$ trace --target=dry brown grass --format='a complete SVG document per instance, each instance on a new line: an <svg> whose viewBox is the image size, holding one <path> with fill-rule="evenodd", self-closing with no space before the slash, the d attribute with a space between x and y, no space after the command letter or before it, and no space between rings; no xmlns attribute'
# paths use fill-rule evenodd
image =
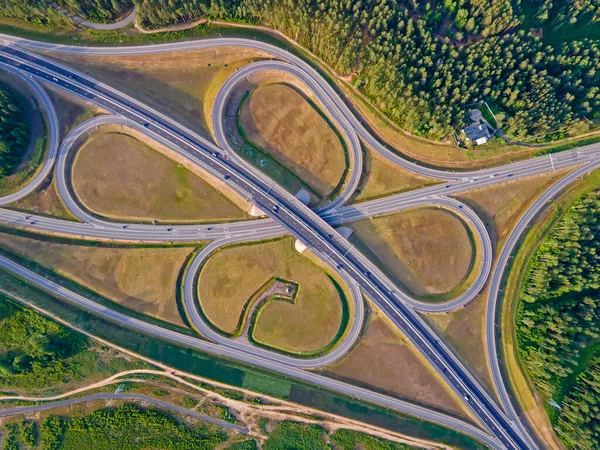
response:
<svg viewBox="0 0 600 450"><path fill-rule="evenodd" d="M389 195L435 184L437 180L416 175L399 167L369 148L365 148L364 152L363 169L363 174L360 186L357 190L358 194L353 199L353 201L362 201Z"/></svg>
<svg viewBox="0 0 600 450"><path fill-rule="evenodd" d="M102 113L102 110L90 103L85 102L82 100L50 85L46 85L50 96L54 103L58 118L61 140L76 126L82 122L94 116Z"/></svg>
<svg viewBox="0 0 600 450"><path fill-rule="evenodd" d="M243 211L208 183L188 170L130 136L116 133L101 133L93 136L78 152L73 163L72 177L74 190L82 203L93 212L100 215L119 219L173 221L206 221L240 219L246 217Z"/></svg>
<svg viewBox="0 0 600 450"><path fill-rule="evenodd" d="M52 217L70 220L77 220L67 209L60 197L57 190L55 181L52 173L37 189L17 202L10 204L9 209L10 209Z"/></svg>
<svg viewBox="0 0 600 450"><path fill-rule="evenodd" d="M141 313L147 314L180 325L185 325L179 314L176 301L176 284L179 273L187 257L194 250L190 247L174 248L108 248L47 242L35 239L0 233L0 245L28 259L33 260L82 285L116 302Z"/></svg>
<svg viewBox="0 0 600 450"><path fill-rule="evenodd" d="M288 237L272 241L230 246L219 251L208 260L202 269L199 278L198 294L202 309L207 318L218 328L228 333L235 333L244 306L254 293L273 277L277 276L301 284L295 304L279 301L268 303L261 311L255 326L254 337L264 344L298 352L307 352L319 350L331 342L338 332L342 318L342 299L324 269L315 263L315 259L297 254L293 248L293 238Z"/></svg>
<svg viewBox="0 0 600 450"><path fill-rule="evenodd" d="M60 59L79 69L153 107L182 124L205 136L210 138L210 114L215 96L222 83L238 68L265 56L262 52L238 47L219 48L144 55L114 56L74 55L47 53L50 57Z"/></svg>
<svg viewBox="0 0 600 450"><path fill-rule="evenodd" d="M512 229L524 211L552 184L568 171L562 171L552 174L546 174L518 181L496 185L488 188L471 191L462 195L462 199L475 206L487 220L493 231L493 237L499 250ZM463 308L446 314L430 314L425 317L444 335L451 346L489 391L495 394L487 360L487 351L485 331L485 321L487 288L470 303Z"/></svg>
<svg viewBox="0 0 600 450"><path fill-rule="evenodd" d="M424 315L441 333L444 337L446 342L455 350L467 367L471 369L479 381L483 383L489 393L495 394L487 360L487 352L485 332L485 317L487 294L487 289L464 307L449 313Z"/></svg>
<svg viewBox="0 0 600 450"><path fill-rule="evenodd" d="M530 177L512 182L499 184L485 188L470 191L459 196L463 200L475 207L486 222L493 230L492 238L496 241L496 245L499 250L518 220L532 203L553 184L573 169L563 169L563 170Z"/></svg>
<svg viewBox="0 0 600 450"><path fill-rule="evenodd" d="M466 226L462 220L445 210L434 208L421 208L356 222L350 225L354 232L350 239L368 256L389 272L392 277L417 296L446 293L456 287L469 273L473 253L473 249Z"/></svg>
<svg viewBox="0 0 600 450"><path fill-rule="evenodd" d="M465 415L464 411L454 396L415 351L413 346L395 329L387 321L380 312L376 312L370 319L367 330L354 349L345 357L328 368L328 372L348 380L398 396L459 415Z"/></svg>
<svg viewBox="0 0 600 450"><path fill-rule="evenodd" d="M281 163L295 173L322 196L327 197L339 183L346 167L344 149L338 136L327 122L297 90L284 84L261 85L251 93L249 98L242 104L239 114L241 125L250 140L262 149L272 155Z"/></svg>

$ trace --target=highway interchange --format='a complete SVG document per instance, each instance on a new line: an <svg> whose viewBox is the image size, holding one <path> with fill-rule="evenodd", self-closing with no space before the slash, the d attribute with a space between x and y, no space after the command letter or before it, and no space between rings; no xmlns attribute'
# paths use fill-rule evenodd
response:
<svg viewBox="0 0 600 450"><path fill-rule="evenodd" d="M503 250L497 267L502 269L523 230L550 198L583 173L595 169L600 162L600 146L591 146L489 169L464 173L450 172L418 165L394 153L370 135L335 92L309 65L283 50L257 41L225 38L130 48L97 48L58 46L2 36L8 45L0 46L0 62L19 72L37 94L50 120L51 156L57 155L56 173L60 193L68 207L83 223L70 222L35 216L25 218L22 213L0 209L0 223L78 237L147 242L212 240L197 259L185 282L185 305L194 325L216 343L210 343L178 334L117 313L74 294L5 258L0 259L1 266L40 287L100 315L163 338L279 372L456 428L498 448L536 448L536 444L521 423L506 391L496 357L495 338L488 338L495 385L501 397L502 408L497 405L456 357L422 320L415 311L450 311L471 301L486 284L492 269L492 245L485 225L474 211L448 195L566 167L581 166L575 173L557 182L542 199L532 206L510 236L509 243ZM346 280L352 291L355 316L345 340L329 354L316 359L298 359L251 347L249 343L216 338L197 312L198 303L193 297L195 274L211 251L231 242L261 239L289 233L303 242ZM311 90L350 144L352 166L362 165L359 137L391 161L413 172L446 181L435 186L350 206L343 206L354 192L362 170L352 170L340 196L332 203L316 211L311 210L242 160L230 148L222 127L225 103L241 77L260 70L281 70L296 76ZM116 123L132 128L160 142L221 179L227 178L228 184L271 217L233 224L181 225L173 226L113 223L94 217L80 207L67 187L64 160L80 135L99 125ZM27 47L74 53L115 54L135 54L217 46L252 46L281 59L254 63L237 72L224 85L218 95L213 116L216 145L136 100L65 66L23 50ZM461 296L443 304L427 304L412 299L396 286L376 267L348 243L332 226L421 205L436 205L455 211L468 222L482 243L478 275L474 284ZM300 369L327 364L343 355L353 344L361 329L363 313L359 289L383 310L455 391L485 427L487 433L454 418L321 376ZM53 128L53 107L45 102L36 78L97 104L114 115L92 119L71 132L59 149ZM497 294L504 270L496 270L492 276L492 300ZM494 307L488 309L488 332L494 333ZM0 199L1 205L15 201Z"/></svg>

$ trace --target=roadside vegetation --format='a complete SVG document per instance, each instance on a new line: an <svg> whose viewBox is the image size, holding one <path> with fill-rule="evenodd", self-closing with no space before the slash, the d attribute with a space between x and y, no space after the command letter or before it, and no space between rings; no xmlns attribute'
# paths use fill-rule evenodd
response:
<svg viewBox="0 0 600 450"><path fill-rule="evenodd" d="M466 202L474 208L486 224L497 250L501 249L505 241L525 210L552 185L573 169L571 168L561 170L530 177L512 182L508 182L466 192L456 195L459 199Z"/></svg>
<svg viewBox="0 0 600 450"><path fill-rule="evenodd" d="M576 200L553 227L534 253L527 269L521 291L521 301L518 306L516 330L520 355L537 391L550 403L546 406L559 436L566 445L592 449L600 437L593 424L598 418L595 413L596 405L600 403L600 389L596 381L600 375L599 357L600 329L599 283L600 277L597 255L600 238L600 229L597 224L597 218L600 211L600 196L596 190ZM558 409L553 406L565 404L565 408Z"/></svg>
<svg viewBox="0 0 600 450"><path fill-rule="evenodd" d="M437 180L420 176L403 169L385 158L369 148L363 147L363 172L361 181L352 200L354 202L358 202L378 198L435 184Z"/></svg>
<svg viewBox="0 0 600 450"><path fill-rule="evenodd" d="M348 354L328 367L326 373L340 379L414 402L458 415L463 415L464 411L453 395L401 333L390 324L376 309L370 316L366 329L358 342Z"/></svg>
<svg viewBox="0 0 600 450"><path fill-rule="evenodd" d="M51 54L52 58L57 58L153 107L206 138L211 139L211 121L214 99L222 83L239 68L264 56L264 52L236 47L225 47L216 49L202 49L179 52L171 52L155 54L115 56ZM162 36L162 34L141 36Z"/></svg>
<svg viewBox="0 0 600 450"><path fill-rule="evenodd" d="M72 168L72 180L74 192L85 207L97 215L121 221L127 220L169 222L197 222L242 219L246 217L245 213L209 182L196 175L186 168L132 137L124 134L106 132L94 136L84 144L75 157Z"/></svg>
<svg viewBox="0 0 600 450"><path fill-rule="evenodd" d="M447 313L431 313L422 315L433 326L456 353L487 390L490 395L495 396L495 390L488 364L485 325L485 317L488 291L486 287L482 292L470 302L463 307Z"/></svg>
<svg viewBox="0 0 600 450"><path fill-rule="evenodd" d="M8 175L12 174L13 169L19 164L24 155L29 139L29 126L26 120L27 116L27 109L24 99L15 92L10 89L7 85L0 83L0 178L4 178Z"/></svg>
<svg viewBox="0 0 600 450"><path fill-rule="evenodd" d="M467 226L461 219L448 211L432 207L415 209L355 222L349 225L354 231L350 239L362 252L399 283L418 298L425 300L440 301L454 296L468 286L472 274L476 274L476 254L475 243Z"/></svg>
<svg viewBox="0 0 600 450"><path fill-rule="evenodd" d="M313 102L291 86L283 84L260 85L241 101L239 110L238 127L243 137L282 164L310 186L321 198L326 198L338 190L346 174L348 156L346 147L339 133Z"/></svg>
<svg viewBox="0 0 600 450"><path fill-rule="evenodd" d="M600 115L597 63L600 46L594 41L581 39L551 48L527 29L520 29L521 15L508 0L456 2L398 2L379 0L376 4L298 1L293 8L266 0L199 0L192 2L177 1L169 2L138 1L141 26L155 28L206 18L265 24L291 37L314 53L337 72L351 79L353 85L394 122L411 133L436 139L446 138L463 123L464 105L485 99L496 112L501 126L510 137L520 140L552 141L569 135L569 128L576 127L579 132L596 127L593 120ZM12 1L0 11L8 22L18 20L50 27L64 25L64 18L38 0ZM567 5L566 21L595 20L597 11L589 8L588 2L560 2ZM127 41L128 33L90 33L100 38ZM195 33L177 33L170 37L180 39ZM130 5L127 1L116 5Z"/></svg>
<svg viewBox="0 0 600 450"><path fill-rule="evenodd" d="M117 448L125 450L141 450L147 448L158 448L167 450L212 449L227 440L227 435L214 427L200 426L194 428L178 422L174 418L154 410L145 410L133 405L124 405L119 407L99 410L85 416L76 418L66 418L58 416L48 416L40 426L40 439L43 450L78 450L84 448L100 450L111 450Z"/></svg>
<svg viewBox="0 0 600 450"><path fill-rule="evenodd" d="M0 72L0 196L15 192L35 175L43 162L45 155L45 125L43 116L37 105L37 101L34 94L27 85L12 75Z"/></svg>
<svg viewBox="0 0 600 450"><path fill-rule="evenodd" d="M10 290L23 299L56 315L70 324L119 346L174 368L219 382L264 394L353 419L419 438L442 442L460 448L484 449L481 444L453 430L384 408L347 397L314 386L248 366L157 339L150 339L145 335L107 321L66 304L1 271L0 282L5 290Z"/></svg>
<svg viewBox="0 0 600 450"><path fill-rule="evenodd" d="M306 354L322 351L334 345L346 328L349 313L347 304L349 297L337 276L330 275L319 261L312 255L300 255L293 249L293 238L286 237L270 241L228 246L219 250L209 257L200 272L198 279L198 297L202 312L211 324L222 332L232 335L239 335L244 327L250 325L249 337L264 345L295 353ZM265 284L277 276L298 284L297 298L293 301L272 297L258 304L252 315L247 317Z"/></svg>
<svg viewBox="0 0 600 450"><path fill-rule="evenodd" d="M17 210L26 214L31 213L44 216L74 221L78 221L66 207L59 194L56 185L54 174L51 172L47 178L31 193L19 200L7 206L7 209Z"/></svg>
<svg viewBox="0 0 600 450"><path fill-rule="evenodd" d="M58 389L64 389L64 385L78 383L91 377L108 376L120 371L145 366L139 362L124 358L113 351L103 347L39 314L16 303L4 294L0 292L0 385L4 392L21 392L30 393L43 389L50 389L54 392Z"/></svg>

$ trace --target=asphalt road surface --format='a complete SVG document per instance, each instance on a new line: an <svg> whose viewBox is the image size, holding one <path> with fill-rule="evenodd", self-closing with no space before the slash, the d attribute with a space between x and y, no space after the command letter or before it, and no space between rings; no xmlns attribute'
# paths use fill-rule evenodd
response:
<svg viewBox="0 0 600 450"><path fill-rule="evenodd" d="M396 294L386 288L377 277L373 276L374 266L363 259L345 240L311 210L277 186L266 185L251 172L229 160L225 160L216 152L197 141L172 120L161 120L139 103L132 104L117 93L104 91L95 82L72 73L65 67L11 47L2 46L0 61L9 64L68 91L81 95L111 111L133 120L176 145L185 152L197 158L203 166L221 174L231 185L265 211L271 212L272 217L333 267L343 270L358 283L363 291L400 329L440 374L489 431L507 448L528 448L520 432L515 429L506 415L491 399L482 387L457 359L413 310L400 301Z"/></svg>
<svg viewBox="0 0 600 450"><path fill-rule="evenodd" d="M460 396L497 440L496 444L509 448L531 448L536 447L523 429L515 425L494 403L459 361L415 313L409 299L401 292L390 289L386 279L319 216L277 186L269 183L264 176L235 161L222 159L220 148L203 140L163 115L105 85L78 74L61 65L2 45L0 61L93 102L144 127L152 138L165 140L202 166L227 179L231 186L270 215L283 228L294 235L335 268L353 280L388 316L407 336ZM590 146L561 154L528 160L497 168L458 174L425 167L405 160L377 142L368 142L372 137L325 82L318 87L333 92L330 98L337 98L335 109L327 111L334 115L338 124L349 123L357 134L385 156L403 167L420 174L449 181L444 184L411 193L421 195L414 201L443 200L447 195L470 189L568 166L596 161L600 146ZM393 196L371 204L361 211L362 204L354 208L354 213L336 210L337 204L324 211L326 220L331 223L350 221L362 214L394 208L406 201L406 197ZM101 49L97 51L120 54L174 50L189 48L189 43L179 43L177 48L169 43L161 46L111 49ZM198 41L193 45L220 46L252 46L264 50L268 44L236 39ZM80 53L96 53L96 50L78 47L60 47L59 50ZM275 48L281 58L300 66L288 52ZM114 231L114 239L128 235L129 227ZM27 45L42 48L48 45L40 43L23 42ZM316 78L321 79L310 67L304 69ZM261 356L259 363L264 367L265 359Z"/></svg>

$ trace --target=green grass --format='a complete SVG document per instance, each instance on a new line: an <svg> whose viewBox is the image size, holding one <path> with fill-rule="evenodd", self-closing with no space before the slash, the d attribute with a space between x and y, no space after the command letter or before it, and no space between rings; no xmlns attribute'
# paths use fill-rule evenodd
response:
<svg viewBox="0 0 600 450"><path fill-rule="evenodd" d="M51 388L55 392L61 392L60 385L71 379L77 381L101 374L111 375L123 370L148 367L145 363L118 358L101 359L100 346L87 338L21 305L3 294L0 294L0 384L5 391L12 392L11 389L23 389L28 391Z"/></svg>
<svg viewBox="0 0 600 450"><path fill-rule="evenodd" d="M325 410L347 417L417 437L442 442L459 448L484 449L483 445L472 439L453 430L409 416L398 413L382 407L354 399L279 375L246 366L239 363L200 352L158 339L150 339L145 335L109 322L56 299L51 296L0 270L0 285L38 306L52 313L74 325L94 335L127 349L180 370L220 382L289 400L317 409Z"/></svg>
<svg viewBox="0 0 600 450"><path fill-rule="evenodd" d="M110 450L117 448L124 450L142 450L150 448L169 450L189 450L214 448L226 440L228 435L216 427L203 425L196 427L191 427L163 413L153 409L142 409L137 406L127 404L114 408L102 409L83 416L67 418L55 416L48 416L41 425L41 439L43 449L79 450L81 449Z"/></svg>
<svg viewBox="0 0 600 450"><path fill-rule="evenodd" d="M413 447L404 444L393 442L377 437L350 430L340 429L333 434L330 439L336 446L340 450L353 450L357 449L368 450L407 450Z"/></svg>
<svg viewBox="0 0 600 450"><path fill-rule="evenodd" d="M576 139L562 143L555 144L551 144L547 146L542 148L540 151L535 153L534 156L541 156L546 154L559 152L572 149L577 147L599 143L600 141L600 134L592 136Z"/></svg>
<svg viewBox="0 0 600 450"><path fill-rule="evenodd" d="M24 184L31 180L36 174L41 167L46 155L45 146L46 139L42 137L36 140L35 143L34 154L26 167L12 176L10 181L5 178L0 180L0 196L7 195L18 191L22 188Z"/></svg>
<svg viewBox="0 0 600 450"><path fill-rule="evenodd" d="M322 427L315 425L306 425L298 423L285 421L280 423L278 427L270 434L269 438L263 445L263 450L286 450L290 449L301 450L328 450L330 447L325 443L326 432Z"/></svg>

